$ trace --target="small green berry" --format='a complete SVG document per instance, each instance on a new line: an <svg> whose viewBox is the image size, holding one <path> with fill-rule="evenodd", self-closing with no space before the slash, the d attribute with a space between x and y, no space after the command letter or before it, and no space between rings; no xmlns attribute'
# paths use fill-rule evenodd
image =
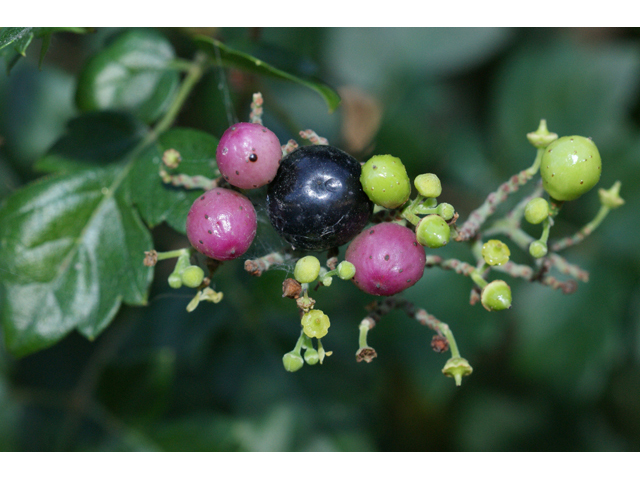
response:
<svg viewBox="0 0 640 480"><path fill-rule="evenodd" d="M440 196L442 191L441 183L439 179L436 175L431 173L418 175L414 180L414 185L419 194L425 197L430 198L435 198Z"/></svg>
<svg viewBox="0 0 640 480"><path fill-rule="evenodd" d="M497 266L505 264L509 259L510 255L510 251L507 245L498 240L490 240L482 245L482 257L486 263L492 266Z"/></svg>
<svg viewBox="0 0 640 480"><path fill-rule="evenodd" d="M536 240L531 243L529 248L529 252L532 257L536 258L540 258L546 255L548 251L548 248L546 243L540 240Z"/></svg>
<svg viewBox="0 0 640 480"><path fill-rule="evenodd" d="M306 256L298 260L295 266L294 273L295 279L300 283L310 283L317 279L320 271L320 262L315 256Z"/></svg>
<svg viewBox="0 0 640 480"><path fill-rule="evenodd" d="M446 203L442 203L437 206L437 212L445 221L449 221L450 220L454 217L455 213L455 208L450 204Z"/></svg>
<svg viewBox="0 0 640 480"><path fill-rule="evenodd" d="M421 245L430 247L431 248L438 248L448 244L450 237L450 227L442 217L436 214L432 214L424 217L417 226L416 231L416 239Z"/></svg>
<svg viewBox="0 0 640 480"><path fill-rule="evenodd" d="M356 268L352 263L345 260L339 263L337 267L338 275L342 280L350 280L354 276L356 272Z"/></svg>
<svg viewBox="0 0 640 480"><path fill-rule="evenodd" d="M176 272L171 273L168 278L168 283L171 288L178 289L182 287L182 282L181 275Z"/></svg>
<svg viewBox="0 0 640 480"><path fill-rule="evenodd" d="M576 199L594 187L599 181L601 173L601 160L599 152L596 146L590 138L574 135L559 138L546 147L541 160L540 171L543 181L543 187L553 199L560 201L567 201Z"/></svg>
<svg viewBox="0 0 640 480"><path fill-rule="evenodd" d="M183 284L188 287L192 288L196 288L201 285L204 278L204 273L203 269L198 266L193 265L184 269L181 275L181 279Z"/></svg>
<svg viewBox="0 0 640 480"><path fill-rule="evenodd" d="M330 322L329 317L320 310L311 310L304 314L301 320L301 325L302 323L304 333L311 338L322 338L328 333L328 329L330 326Z"/></svg>
<svg viewBox="0 0 640 480"><path fill-rule="evenodd" d="M283 356L283 365L286 371L290 372L294 372L300 369L304 364L304 360L300 354L292 351L287 353Z"/></svg>
<svg viewBox="0 0 640 480"><path fill-rule="evenodd" d="M538 224L545 220L549 215L549 205L547 201L543 198L535 198L528 202L525 208L524 216L527 221L532 224Z"/></svg>
<svg viewBox="0 0 640 480"><path fill-rule="evenodd" d="M410 181L405 167L399 158L394 157L390 155L376 155L367 161L362 168L360 180L364 190L372 202L386 208L397 208L404 204L409 198L411 191Z"/></svg>
<svg viewBox="0 0 640 480"><path fill-rule="evenodd" d="M326 287L328 287L332 284L333 278L332 276L325 276L322 280L322 284Z"/></svg>
<svg viewBox="0 0 640 480"><path fill-rule="evenodd" d="M452 357L446 362L445 366L442 371L444 375L450 377L454 378L456 385L460 387L462 377L470 375L474 369L470 365L467 360L461 357Z"/></svg>
<svg viewBox="0 0 640 480"><path fill-rule="evenodd" d="M494 280L488 284L482 289L481 296L481 302L485 309L489 311L497 311L507 309L511 307L512 298L511 294L511 290L508 284L502 280Z"/></svg>
<svg viewBox="0 0 640 480"><path fill-rule="evenodd" d="M318 363L319 361L319 355L317 350L313 349L307 349L304 355L304 359L308 365L314 365Z"/></svg>

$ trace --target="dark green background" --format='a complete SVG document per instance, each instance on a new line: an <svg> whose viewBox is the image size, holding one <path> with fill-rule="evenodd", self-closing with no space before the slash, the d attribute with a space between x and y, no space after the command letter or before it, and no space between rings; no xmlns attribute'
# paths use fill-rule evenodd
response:
<svg viewBox="0 0 640 480"><path fill-rule="evenodd" d="M170 291L165 281L172 265L159 265L147 308L123 307L113 324L92 343L74 333L53 347L16 361L0 346L0 450L543 450L638 450L640 446L640 250L637 245L640 234L640 31L636 29L212 29L216 37L281 69L318 76L336 88L355 87L378 100L383 118L370 150L352 153L362 160L373 152L400 156L411 175L435 172L443 183L442 200L454 204L463 219L500 183L532 163L535 152L524 137L545 117L552 132L591 136L601 151L603 170L600 186L607 187L620 178L625 206L613 212L591 238L566 252L568 259L590 271L591 279L570 296L535 284L513 281L513 309L492 314L468 303L470 279L433 269L405 296L449 324L474 372L459 389L439 372L447 358L430 350L431 332L398 312L389 315L368 335L379 356L372 364L355 363L358 326L371 299L349 283L338 282L314 296L333 322L324 345L335 353L322 366L306 367L293 375L282 370L281 356L294 346L299 330L295 305L280 296L286 270L275 270L257 279L246 275L239 260L223 266L213 279L226 296L220 305L205 304L187 315L188 290ZM41 72L36 48L0 84L0 197L37 178L31 167L65 130L66 122L78 114L73 99L81 66L118 30L99 30L92 35L55 34ZM227 79L235 117L246 121L252 91L263 91L266 103L265 122L284 142L302 128L313 128L336 146L347 148L341 133L343 107L330 115L318 94L300 85L231 72ZM220 136L229 124L218 71L214 69L205 76L182 111L177 124ZM591 219L599 207L596 191L564 206L551 237L571 234ZM186 239L162 225L153 230L158 251L186 246ZM179 54L189 58L191 51L183 30L162 30ZM471 261L466 245L455 244L437 253ZM264 254L275 242L264 238L258 246Z"/></svg>

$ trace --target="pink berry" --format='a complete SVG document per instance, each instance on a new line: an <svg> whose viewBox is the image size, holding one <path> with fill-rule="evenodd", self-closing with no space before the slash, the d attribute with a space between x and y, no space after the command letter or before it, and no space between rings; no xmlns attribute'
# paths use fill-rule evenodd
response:
<svg viewBox="0 0 640 480"><path fill-rule="evenodd" d="M247 251L256 235L257 225L257 218L255 210L249 199L241 194L225 188L215 188L202 194L193 204L188 214L186 224L186 230L189 240L195 249L207 256L219 260L229 260L239 257Z"/></svg>
<svg viewBox="0 0 640 480"><path fill-rule="evenodd" d="M216 157L217 165L222 175L231 185L244 189L258 188L271 182L277 173L282 154L280 142L274 133L262 125L253 123L237 123L225 131L220 140L217 148Z"/></svg>
<svg viewBox="0 0 640 480"><path fill-rule="evenodd" d="M355 266L356 271L353 281L361 290L369 294L389 296L398 293L415 284L423 276L426 258L425 249L417 242L415 233L408 228L394 223L381 223L361 232L351 243L346 252L345 259Z"/></svg>

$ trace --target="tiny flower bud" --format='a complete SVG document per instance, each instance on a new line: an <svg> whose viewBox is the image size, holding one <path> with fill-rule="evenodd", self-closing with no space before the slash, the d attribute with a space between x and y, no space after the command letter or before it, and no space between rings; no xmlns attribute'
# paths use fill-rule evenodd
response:
<svg viewBox="0 0 640 480"><path fill-rule="evenodd" d="M435 198L441 195L442 190L441 183L439 179L436 175L431 173L418 175L414 180L414 184L419 194L425 197L430 198Z"/></svg>
<svg viewBox="0 0 640 480"><path fill-rule="evenodd" d="M320 261L314 256L309 255L302 258L297 261L294 271L294 276L297 281L301 283L310 283L317 279L320 269Z"/></svg>
<svg viewBox="0 0 640 480"><path fill-rule="evenodd" d="M463 376L467 376L471 374L473 370L467 360L461 357L452 357L446 362L445 366L442 371L446 376L454 378L457 386L461 386L461 381Z"/></svg>
<svg viewBox="0 0 640 480"><path fill-rule="evenodd" d="M283 365L286 371L290 372L294 372L300 369L304 365L304 361L302 357L299 353L289 352L283 356Z"/></svg>
<svg viewBox="0 0 640 480"><path fill-rule="evenodd" d="M532 145L537 148L544 148L557 139L558 135L555 133L550 133L547 127L546 120L542 119L537 130L533 132L527 134L527 138Z"/></svg>
<svg viewBox="0 0 640 480"><path fill-rule="evenodd" d="M345 261L341 261L337 268L339 277L343 280L350 280L355 275L356 271L355 266L351 262Z"/></svg>
<svg viewBox="0 0 640 480"><path fill-rule="evenodd" d="M611 209L617 208L626 202L619 196L619 192L621 184L621 181L616 181L612 187L608 190L603 189L599 189L599 196L601 204Z"/></svg>
<svg viewBox="0 0 640 480"><path fill-rule="evenodd" d="M485 309L489 311L497 311L507 309L511 307L512 298L511 294L511 290L508 284L502 280L494 280L488 284L482 289L481 298L481 302Z"/></svg>
<svg viewBox="0 0 640 480"><path fill-rule="evenodd" d="M502 265L509 260L510 251L507 245L498 240L490 240L482 245L482 255L485 262L492 266L497 266Z"/></svg>
<svg viewBox="0 0 640 480"><path fill-rule="evenodd" d="M304 333L311 338L322 338L328 333L328 329L330 326L330 322L329 317L320 310L311 310L304 314L301 320L301 325L302 323Z"/></svg>

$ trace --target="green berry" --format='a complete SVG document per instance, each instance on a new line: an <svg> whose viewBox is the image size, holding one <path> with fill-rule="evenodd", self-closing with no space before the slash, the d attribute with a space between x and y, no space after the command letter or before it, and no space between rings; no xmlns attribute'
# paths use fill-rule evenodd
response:
<svg viewBox="0 0 640 480"><path fill-rule="evenodd" d="M304 314L301 320L301 325L302 323L304 333L311 338L322 338L328 333L328 329L330 326L330 322L329 317L320 310L311 310Z"/></svg>
<svg viewBox="0 0 640 480"><path fill-rule="evenodd" d="M432 214L424 217L417 226L416 231L416 239L421 245L433 248L438 248L448 244L450 237L450 227L442 217L436 214Z"/></svg>
<svg viewBox="0 0 640 480"><path fill-rule="evenodd" d="M299 353L293 352L289 352L283 356L283 365L286 371L290 372L294 372L300 369L304 365L304 361L302 357Z"/></svg>
<svg viewBox="0 0 640 480"><path fill-rule="evenodd" d="M419 194L425 197L430 198L435 198L440 196L442 191L441 183L439 179L436 175L431 173L418 175L414 180L414 184Z"/></svg>
<svg viewBox="0 0 640 480"><path fill-rule="evenodd" d="M399 158L394 157L390 155L376 155L367 161L362 168L360 180L364 190L371 201L386 208L397 208L404 204L409 198L411 191L410 181L405 167Z"/></svg>
<svg viewBox="0 0 640 480"><path fill-rule="evenodd" d="M320 261L314 256L305 256L297 261L294 271L294 278L300 283L310 283L317 279L320 271Z"/></svg>
<svg viewBox="0 0 640 480"><path fill-rule="evenodd" d="M201 285L204 278L204 273L203 269L197 266L193 265L184 269L181 275L181 279L183 284L188 287L192 288L196 288Z"/></svg>
<svg viewBox="0 0 640 480"><path fill-rule="evenodd" d="M546 243L540 240L536 240L531 243L529 248L529 252L532 257L536 258L540 258L546 255L548 251L548 248Z"/></svg>
<svg viewBox="0 0 640 480"><path fill-rule="evenodd" d="M549 204L545 199L541 198L535 198L528 202L525 208L524 216L527 221L532 224L538 224L545 220L549 215Z"/></svg>
<svg viewBox="0 0 640 480"><path fill-rule="evenodd" d="M171 288L178 289L182 287L182 282L181 275L176 272L171 273L168 278L168 283Z"/></svg>
<svg viewBox="0 0 640 480"><path fill-rule="evenodd" d="M437 213L447 221L449 221L454 217L455 213L455 208L450 204L446 203L442 203L437 206Z"/></svg>
<svg viewBox="0 0 640 480"><path fill-rule="evenodd" d="M338 275L342 280L350 280L354 276L356 272L356 268L352 263L345 260L339 263L337 267Z"/></svg>
<svg viewBox="0 0 640 480"><path fill-rule="evenodd" d="M502 265L508 261L510 256L510 251L507 245L498 240L490 240L482 245L482 257L486 263L492 266L497 266Z"/></svg>
<svg viewBox="0 0 640 480"><path fill-rule="evenodd" d="M543 186L552 198L559 201L567 201L576 199L594 187L600 179L601 171L601 159L597 148L591 139L575 135L559 138L547 146L541 160L540 172L543 180Z"/></svg>
<svg viewBox="0 0 640 480"><path fill-rule="evenodd" d="M304 359L308 365L314 365L318 363L319 359L319 355L317 350L313 349L307 349L304 355Z"/></svg>
<svg viewBox="0 0 640 480"><path fill-rule="evenodd" d="M511 307L512 296L511 295L511 290L508 284L502 280L494 280L484 287L481 293L481 304L489 311L497 311L507 309Z"/></svg>

